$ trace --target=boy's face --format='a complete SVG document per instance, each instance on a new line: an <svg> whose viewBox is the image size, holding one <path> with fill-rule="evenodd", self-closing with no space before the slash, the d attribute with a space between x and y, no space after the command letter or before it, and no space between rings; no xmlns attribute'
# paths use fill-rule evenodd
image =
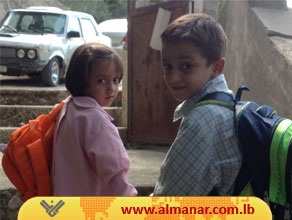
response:
<svg viewBox="0 0 292 220"><path fill-rule="evenodd" d="M85 94L95 99L102 107L109 106L113 103L112 102L116 99L118 92L121 74L115 71L115 64L114 62L110 60L106 60L106 61L99 62L95 62L92 67L91 73L89 75L89 79L88 86Z"/></svg>
<svg viewBox="0 0 292 220"><path fill-rule="evenodd" d="M222 68L220 72L218 68L217 62L207 65L207 59L201 55L200 50L196 47L190 42L186 41L177 41L173 42L163 43L161 52L163 69L164 69L164 79L167 86L174 97L178 101L183 101L198 93L203 87L207 81L221 74ZM224 67L224 59L220 59L223 64Z"/></svg>

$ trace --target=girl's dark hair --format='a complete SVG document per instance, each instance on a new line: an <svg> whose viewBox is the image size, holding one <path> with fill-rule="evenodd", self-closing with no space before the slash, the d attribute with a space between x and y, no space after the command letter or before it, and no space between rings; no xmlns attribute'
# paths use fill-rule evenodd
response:
<svg viewBox="0 0 292 220"><path fill-rule="evenodd" d="M226 45L227 39L226 35L222 27L215 19L210 16L206 14L199 14L201 13L194 14L190 13L182 16L173 21L166 29L161 35L162 44L163 43L179 41L188 41L192 42L195 46L199 48L202 56L206 58L208 65L216 61L220 58L225 56Z"/></svg>
<svg viewBox="0 0 292 220"><path fill-rule="evenodd" d="M94 62L102 62L106 60L112 60L115 64L117 72L121 73L121 79L123 72L123 64L120 55L113 49L105 45L97 43L85 43L76 49L71 58L66 74L65 81L65 85L67 89L71 94L73 96L85 96L85 92L88 84L89 75L92 69Z"/></svg>

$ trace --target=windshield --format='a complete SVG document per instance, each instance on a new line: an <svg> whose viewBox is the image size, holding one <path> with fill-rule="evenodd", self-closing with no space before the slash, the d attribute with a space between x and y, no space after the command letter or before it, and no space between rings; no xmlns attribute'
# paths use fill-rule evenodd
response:
<svg viewBox="0 0 292 220"><path fill-rule="evenodd" d="M0 33L13 33L36 34L43 34L47 33L56 34L63 34L64 32L66 21L66 16L62 14L45 13L37 12L9 12L1 22L0 25Z"/></svg>

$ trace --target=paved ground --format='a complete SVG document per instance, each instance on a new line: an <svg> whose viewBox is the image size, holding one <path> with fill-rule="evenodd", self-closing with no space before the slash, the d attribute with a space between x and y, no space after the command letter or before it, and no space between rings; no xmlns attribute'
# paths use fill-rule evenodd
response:
<svg viewBox="0 0 292 220"><path fill-rule="evenodd" d="M160 165L165 155L168 148L160 146L148 146L143 149L138 149L132 150L134 149L127 150L130 158L130 164L129 179L131 183L140 188L147 188L154 187L158 176L159 172ZM13 186L6 176L2 168L2 164L0 164L0 190L7 189L13 187ZM0 151L0 160L2 161L2 154Z"/></svg>

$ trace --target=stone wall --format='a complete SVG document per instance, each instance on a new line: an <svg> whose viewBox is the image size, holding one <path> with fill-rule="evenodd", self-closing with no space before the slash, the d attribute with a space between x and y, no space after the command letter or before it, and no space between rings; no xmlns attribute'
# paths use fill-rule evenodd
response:
<svg viewBox="0 0 292 220"><path fill-rule="evenodd" d="M239 85L244 84L250 88L251 92L245 92L243 98L254 100L261 104L266 104L274 106L277 110L279 114L292 118L292 110L291 112L292 102L292 39L275 36L268 36L267 27L264 26L261 19L257 15L251 6L247 1L234 1L227 1L219 20L226 32L229 39L226 57L226 61L225 72L230 88L236 91Z"/></svg>

